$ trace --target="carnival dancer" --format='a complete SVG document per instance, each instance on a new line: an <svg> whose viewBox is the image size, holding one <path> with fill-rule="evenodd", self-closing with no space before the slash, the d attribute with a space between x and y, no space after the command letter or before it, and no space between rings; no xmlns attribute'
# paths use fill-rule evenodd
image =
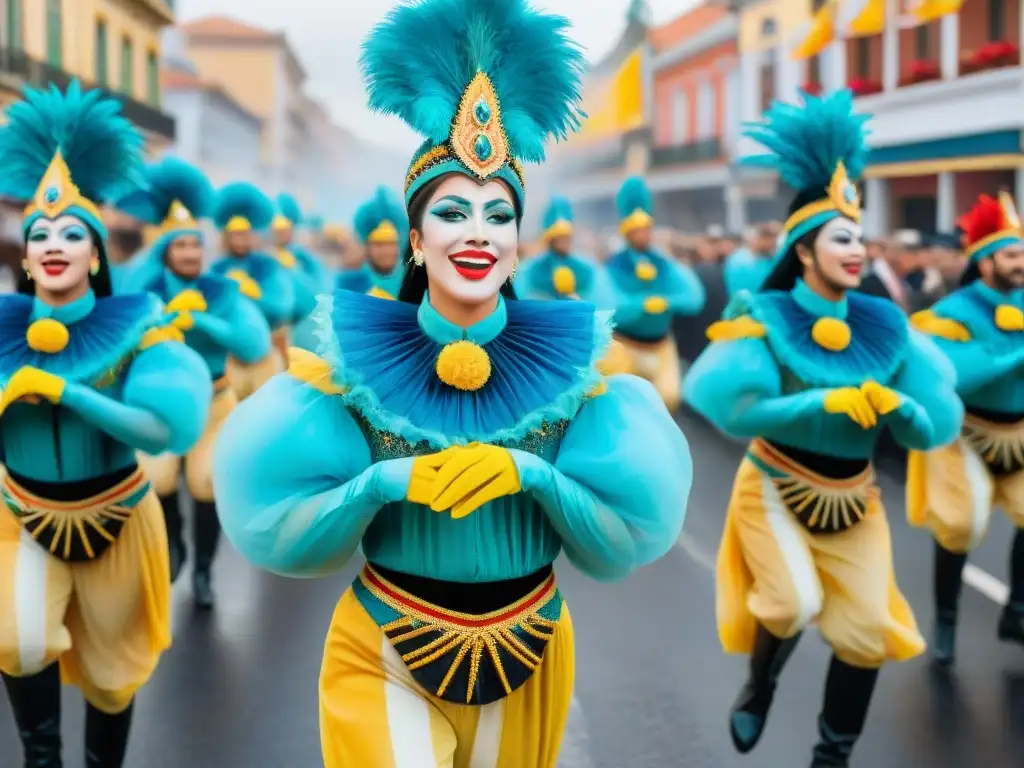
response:
<svg viewBox="0 0 1024 768"><path fill-rule="evenodd" d="M652 382L669 409L674 411L678 407L681 396L681 375L678 351L672 332L672 320L675 315L696 315L703 309L706 293L703 285L693 270L659 253L651 244L653 223L653 201L643 178L631 177L624 182L617 195L616 202L621 220L620 231L628 246L609 260L607 270L618 295L615 317L617 337L629 358L632 372Z"/></svg>
<svg viewBox="0 0 1024 768"><path fill-rule="evenodd" d="M936 609L933 655L939 664L950 665L955 659L955 634L963 570L969 551L984 540L993 507L1000 506L1017 529L1011 546L1009 603L1003 609L997 631L999 639L1024 644L1024 343L1024 235L1014 202L1004 191L997 200L984 195L960 221L969 260L959 290L939 301L933 308L913 315L912 324L933 337L958 371L957 389L967 411L960 439L929 453L912 452L908 462L907 509L911 524L928 526L935 538L934 586Z"/></svg>
<svg viewBox="0 0 1024 768"><path fill-rule="evenodd" d="M616 302L614 290L604 268L592 260L573 255L572 250L574 229L573 224L573 211L570 201L563 197L553 197L544 216L544 238L547 248L543 254L522 264L518 271L515 282L518 293L526 298L551 300L560 299L571 299L588 301L603 310L614 310Z"/></svg>
<svg viewBox="0 0 1024 768"><path fill-rule="evenodd" d="M0 195L32 201L24 212L25 272L17 294L0 297L0 422L5 473L0 494L6 508L0 516L0 670L21 738L26 768L58 768L62 765L60 725L61 679L80 688L87 702L85 763L88 768L118 768L124 759L135 693L148 681L170 640L170 584L166 538L159 501L135 459L135 450L186 452L199 438L209 410L212 384L201 358L184 344L156 298L146 294L112 296L104 224L98 205L113 201L143 181L143 138L120 112L120 103L72 82L66 91L26 89L23 100L7 108L7 121L0 131Z"/></svg>
<svg viewBox="0 0 1024 768"><path fill-rule="evenodd" d="M741 291L757 292L774 267L778 246L778 240L781 227L776 223L770 222L761 224L751 230L746 244L732 252L725 260L723 268L723 279L727 294L730 299Z"/></svg>
<svg viewBox="0 0 1024 768"><path fill-rule="evenodd" d="M895 585L889 529L870 462L880 433L888 427L898 443L910 449L926 449L949 442L958 432L963 411L954 391L955 374L931 340L908 327L907 319L895 303L856 292L865 255L856 180L865 165L866 116L854 114L852 92L845 90L820 98L803 94L803 105L773 103L762 124L749 127L745 133L770 151L744 161L773 168L798 193L791 204L779 261L759 294L745 294L731 304L726 319L709 327L710 344L685 376L686 401L728 435L752 440L735 480L718 561L717 604L719 635L726 652L750 654L750 674L731 713L730 728L737 751L750 752L761 737L780 671L805 627L814 620L832 650L812 766L845 766L861 732L879 669L886 660L906 660L921 653L925 646L909 607Z"/></svg>
<svg viewBox="0 0 1024 768"><path fill-rule="evenodd" d="M273 343L270 352L255 364L247 364L233 357L227 359L227 377L239 400L244 400L272 376L286 368L289 327L295 316L295 282L277 259L257 249L256 231L265 230L272 222L274 211L272 202L252 184L237 181L224 187L216 194L213 217L216 224L223 232L227 254L212 264L211 272L236 280L243 295L256 303L271 329Z"/></svg>
<svg viewBox="0 0 1024 768"><path fill-rule="evenodd" d="M362 60L373 109L398 115L427 136L409 168L404 190L412 224L406 276L397 302L339 289L323 315L326 356L294 355L292 368L232 414L217 447L215 478L226 534L252 562L277 573L310 576L336 571L361 547L369 563L337 606L325 650L320 682L321 736L326 767L388 765L400 754L411 764L554 768L573 690L573 628L551 569L560 549L582 572L601 579L618 579L667 552L682 526L692 469L685 439L649 384L631 376L602 377L597 365L610 340L609 320L585 302L516 301L511 285L524 195L520 160L542 161L546 137L561 136L577 125L582 55L566 35L567 20L534 11L522 0L435 0L395 8L365 42Z"/></svg>
<svg viewBox="0 0 1024 768"><path fill-rule="evenodd" d="M389 188L381 186L376 191L373 197L358 208L355 216L354 225L356 233L366 249L365 259L361 266L355 269L342 271L337 278L337 287L361 293L369 293L382 298L395 298L403 281L404 267L399 258L400 247L408 239L408 217L401 202Z"/></svg>
<svg viewBox="0 0 1024 768"><path fill-rule="evenodd" d="M289 194L280 194L277 198L277 212L272 221L272 232L275 248L274 254L280 263L292 276L295 281L295 309L292 324L292 343L301 348L315 350L317 343L313 333L314 327L311 315L316 306L317 296L330 290L325 270L318 257L309 249L297 241L296 234L297 227L306 223L297 200Z"/></svg>
<svg viewBox="0 0 1024 768"><path fill-rule="evenodd" d="M147 167L145 185L118 202L118 209L158 228L160 234L123 288L125 292L151 292L165 302L165 312L173 314L175 326L184 332L184 341L203 358L213 382L214 398L204 434L184 458L184 481L193 503L192 538L194 552L193 587L197 606L208 610L213 604L211 569L221 533L213 496L212 463L214 441L225 419L237 403L237 396L230 387L225 372L229 354L245 365L261 361L270 350L270 329L255 304L241 295L238 283L220 275L203 274L204 241L200 222L211 214L215 192L204 174L193 166L171 157ZM183 467L183 457L168 452L155 456L139 453L138 460L160 499L167 526L172 584L176 579L187 557L178 489Z"/></svg>

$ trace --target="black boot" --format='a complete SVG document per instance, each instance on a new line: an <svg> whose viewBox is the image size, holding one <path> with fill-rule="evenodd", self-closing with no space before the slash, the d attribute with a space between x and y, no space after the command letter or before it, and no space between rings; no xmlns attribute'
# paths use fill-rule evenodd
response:
<svg viewBox="0 0 1024 768"><path fill-rule="evenodd" d="M1010 600L1003 610L998 627L998 636L1000 640L1018 643L1024 645L1024 529L1018 529L1015 536L1011 551L1010 576Z"/></svg>
<svg viewBox="0 0 1024 768"><path fill-rule="evenodd" d="M174 492L160 499L164 514L169 549L170 565L170 576L172 584L176 581L187 558L187 551L183 539L183 522L180 507L179 494Z"/></svg>
<svg viewBox="0 0 1024 768"><path fill-rule="evenodd" d="M193 574L194 595L197 607L204 610L211 610L214 605L214 598L211 569L219 542L221 529L214 502L195 502L193 521L195 564Z"/></svg>
<svg viewBox="0 0 1024 768"><path fill-rule="evenodd" d="M936 541L935 546L934 577L934 595L936 612L932 654L936 663L942 666L949 666L955 662L955 639L959 600L962 588L962 573L968 555L947 551Z"/></svg>
<svg viewBox="0 0 1024 768"><path fill-rule="evenodd" d="M124 762L130 730L134 701L124 711L113 715L102 712L91 705L87 705L86 720L86 768L121 768Z"/></svg>
<svg viewBox="0 0 1024 768"><path fill-rule="evenodd" d="M24 754L24 768L62 768L60 721L61 685L58 664L54 664L35 675L19 678L2 675L4 685L14 716Z"/></svg>
<svg viewBox="0 0 1024 768"><path fill-rule="evenodd" d="M784 640L776 637L758 624L754 649L751 656L749 676L732 708L730 715L730 732L735 748L741 753L747 753L755 747L762 735L773 698L779 674L799 640L800 634Z"/></svg>
<svg viewBox="0 0 1024 768"><path fill-rule="evenodd" d="M863 729L872 695L878 676L878 670L853 667L832 656L825 688L823 707L818 721L820 741L814 750L811 768L847 768L855 744Z"/></svg>

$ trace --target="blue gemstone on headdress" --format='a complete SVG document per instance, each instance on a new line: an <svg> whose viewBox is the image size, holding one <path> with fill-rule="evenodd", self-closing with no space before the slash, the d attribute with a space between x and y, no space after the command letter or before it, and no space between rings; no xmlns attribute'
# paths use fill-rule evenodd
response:
<svg viewBox="0 0 1024 768"><path fill-rule="evenodd" d="M846 202L852 204L856 202L856 189L851 185L847 185L844 191L844 198Z"/></svg>
<svg viewBox="0 0 1024 768"><path fill-rule="evenodd" d="M491 157L493 150L491 143L487 136L481 133L474 142L474 151L477 157L481 162L485 162Z"/></svg>
<svg viewBox="0 0 1024 768"><path fill-rule="evenodd" d="M47 203L52 204L56 202L59 198L60 192L57 186L51 186L46 189L45 194L45 199Z"/></svg>
<svg viewBox="0 0 1024 768"><path fill-rule="evenodd" d="M479 125L484 126L488 123L492 115L492 112L490 107L485 100L481 98L474 106L473 114Z"/></svg>

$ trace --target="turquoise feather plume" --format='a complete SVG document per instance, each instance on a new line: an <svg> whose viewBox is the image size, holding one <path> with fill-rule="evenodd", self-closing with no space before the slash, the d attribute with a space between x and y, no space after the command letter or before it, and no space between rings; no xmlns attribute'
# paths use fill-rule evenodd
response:
<svg viewBox="0 0 1024 768"><path fill-rule="evenodd" d="M172 204L177 201L187 209L197 221L211 216L215 195L214 189L205 174L195 166L176 158L169 157L145 167L146 186L133 192L117 203L117 208L139 220L152 225L162 224L169 215Z"/></svg>
<svg viewBox="0 0 1024 768"><path fill-rule="evenodd" d="M550 136L561 140L580 126L581 75L586 67L582 51L566 34L571 23L563 17L538 12L523 0L419 0L394 7L364 42L360 63L368 91L371 110L399 117L436 146L446 142L464 91L478 72L485 72L495 87L511 155L522 162L542 162L545 156L544 143Z"/></svg>
<svg viewBox="0 0 1024 768"><path fill-rule="evenodd" d="M743 134L761 144L769 153L744 157L740 161L747 165L774 169L795 190L827 189L838 164L841 160L851 181L859 179L867 163L868 151L867 143L869 114L855 114L853 93L847 88L820 97L802 93L803 105L774 102L764 115L763 122L746 124Z"/></svg>
<svg viewBox="0 0 1024 768"><path fill-rule="evenodd" d="M301 208L296 198L290 194L282 193L277 196L276 203L277 213L287 219L295 225L300 225L303 221L303 217Z"/></svg>
<svg viewBox="0 0 1024 768"><path fill-rule="evenodd" d="M60 151L81 194L93 203L111 203L145 184L143 153L144 138L132 123L121 114L121 103L96 90L83 91L79 82L74 79L63 94L54 84L47 89L25 88L23 100L14 103L5 110L9 122L0 129L0 195L22 200L32 199L56 152Z"/></svg>
<svg viewBox="0 0 1024 768"><path fill-rule="evenodd" d="M255 186L247 182L235 182L222 187L217 193L214 206L213 218L218 228L223 229L232 218L237 216L246 218L254 230L266 230L271 223L274 213L274 206L271 200Z"/></svg>
<svg viewBox="0 0 1024 768"><path fill-rule="evenodd" d="M558 196L554 196L550 201L543 219L543 225L544 229L548 229L559 221L573 222L573 213L572 206L568 198Z"/></svg>
<svg viewBox="0 0 1024 768"><path fill-rule="evenodd" d="M616 206L619 216L624 219L638 209L653 216L653 198L643 178L638 176L633 176L625 180L621 186L616 196Z"/></svg>
<svg viewBox="0 0 1024 768"><path fill-rule="evenodd" d="M354 227L361 240L365 242L371 233L384 221L389 221L397 228L399 235L399 241L402 242L408 231L408 220L405 208L401 200L388 188L380 185L375 192L373 197L358 208L354 218Z"/></svg>

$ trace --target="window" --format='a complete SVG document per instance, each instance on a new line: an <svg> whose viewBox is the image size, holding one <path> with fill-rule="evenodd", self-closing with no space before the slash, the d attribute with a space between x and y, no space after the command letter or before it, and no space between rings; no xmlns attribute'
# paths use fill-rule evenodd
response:
<svg viewBox="0 0 1024 768"><path fill-rule="evenodd" d="M770 38L776 36L776 23L774 18L769 17L764 19L763 19L761 27L761 36L765 38Z"/></svg>
<svg viewBox="0 0 1024 768"><path fill-rule="evenodd" d="M762 64L760 75L760 106L762 113L770 107L771 103L774 98L775 86L775 69L774 62L770 61Z"/></svg>
<svg viewBox="0 0 1024 768"><path fill-rule="evenodd" d="M95 80L98 85L105 87L109 84L108 76L109 78L108 33L107 22L103 19L98 19L96 23L95 36Z"/></svg>
<svg viewBox="0 0 1024 768"><path fill-rule="evenodd" d="M916 59L923 60L929 59L931 55L930 34L930 25L922 24L915 29L915 37Z"/></svg>
<svg viewBox="0 0 1024 768"><path fill-rule="evenodd" d="M869 37L862 37L857 40L857 77L863 80L869 79L870 75L870 59L871 49Z"/></svg>
<svg viewBox="0 0 1024 768"><path fill-rule="evenodd" d="M134 60L132 40L127 37L122 38L120 88L125 94L132 95L134 86L133 67Z"/></svg>
<svg viewBox="0 0 1024 768"><path fill-rule="evenodd" d="M672 96L671 131L671 141L674 146L684 145L688 139L688 95L684 89L677 89Z"/></svg>
<svg viewBox="0 0 1024 768"><path fill-rule="evenodd" d="M12 51L20 51L22 47L22 0L7 0L6 17L7 39L5 42L8 49Z"/></svg>
<svg viewBox="0 0 1024 768"><path fill-rule="evenodd" d="M714 85L708 78L701 82L698 90L697 107L697 140L703 140L713 138L715 127L717 106Z"/></svg>
<svg viewBox="0 0 1024 768"><path fill-rule="evenodd" d="M58 68L62 66L62 0L47 0L46 7L47 53L47 61L53 67Z"/></svg>
<svg viewBox="0 0 1024 768"><path fill-rule="evenodd" d="M147 100L153 106L159 106L160 100L159 65L156 51L150 50L147 54L146 68L147 80Z"/></svg>
<svg viewBox="0 0 1024 768"><path fill-rule="evenodd" d="M993 42L1001 41L1006 39L1005 21L1006 17L1006 10L1004 0L988 0L988 41Z"/></svg>

